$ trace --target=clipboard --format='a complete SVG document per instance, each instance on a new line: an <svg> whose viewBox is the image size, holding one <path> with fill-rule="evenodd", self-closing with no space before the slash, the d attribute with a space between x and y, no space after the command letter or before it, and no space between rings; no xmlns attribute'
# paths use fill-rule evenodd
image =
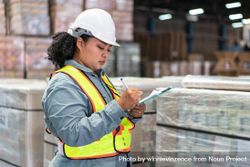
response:
<svg viewBox="0 0 250 167"><path fill-rule="evenodd" d="M160 95L170 90L172 88L168 87L166 88L164 88L160 90L153 90L150 95L144 98L139 101L139 104L141 104L154 99L158 97Z"/></svg>

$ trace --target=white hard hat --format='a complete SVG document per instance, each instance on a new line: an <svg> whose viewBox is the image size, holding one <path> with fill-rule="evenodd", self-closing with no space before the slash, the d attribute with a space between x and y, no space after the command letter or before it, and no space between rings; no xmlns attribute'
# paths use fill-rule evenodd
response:
<svg viewBox="0 0 250 167"><path fill-rule="evenodd" d="M115 31L115 25L113 20L110 14L105 11L101 9L93 8L95 9L89 9L84 11L79 15L78 16L75 21L70 27L68 31L69 34L75 37L79 37L84 34L86 35L93 36L102 41L108 44L116 46L121 46L116 42Z"/></svg>

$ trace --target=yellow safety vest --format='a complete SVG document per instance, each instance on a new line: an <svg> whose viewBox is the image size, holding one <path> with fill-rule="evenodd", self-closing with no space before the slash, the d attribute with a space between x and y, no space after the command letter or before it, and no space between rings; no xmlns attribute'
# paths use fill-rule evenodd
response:
<svg viewBox="0 0 250 167"><path fill-rule="evenodd" d="M134 124L127 118L123 118L118 128L100 138L100 139L84 146L74 147L68 145L63 143L64 154L67 158L74 159L89 159L109 157L115 156L121 153L126 153L130 151L131 141L131 134L130 130L134 128ZM78 84L81 89L87 96L91 103L94 112L98 112L104 109L106 103L102 96L98 90L91 81L86 75L85 73L70 65L67 65L62 68L56 71L55 73L62 72L68 75ZM118 100L120 96L119 92L113 86L105 74L102 79L108 87L114 99Z"/></svg>

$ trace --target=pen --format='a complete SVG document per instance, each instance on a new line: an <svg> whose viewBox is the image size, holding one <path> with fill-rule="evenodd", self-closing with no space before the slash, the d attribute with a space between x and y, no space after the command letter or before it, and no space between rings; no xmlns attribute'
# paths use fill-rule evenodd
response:
<svg viewBox="0 0 250 167"><path fill-rule="evenodd" d="M120 78L121 81L123 85L127 90L128 88L128 87L124 81L123 78Z"/></svg>

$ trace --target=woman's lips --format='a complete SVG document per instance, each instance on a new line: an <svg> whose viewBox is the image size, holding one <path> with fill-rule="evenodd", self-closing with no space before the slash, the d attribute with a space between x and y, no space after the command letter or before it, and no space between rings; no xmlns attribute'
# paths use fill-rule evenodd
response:
<svg viewBox="0 0 250 167"><path fill-rule="evenodd" d="M105 64L105 61L99 61L100 64L103 65Z"/></svg>

